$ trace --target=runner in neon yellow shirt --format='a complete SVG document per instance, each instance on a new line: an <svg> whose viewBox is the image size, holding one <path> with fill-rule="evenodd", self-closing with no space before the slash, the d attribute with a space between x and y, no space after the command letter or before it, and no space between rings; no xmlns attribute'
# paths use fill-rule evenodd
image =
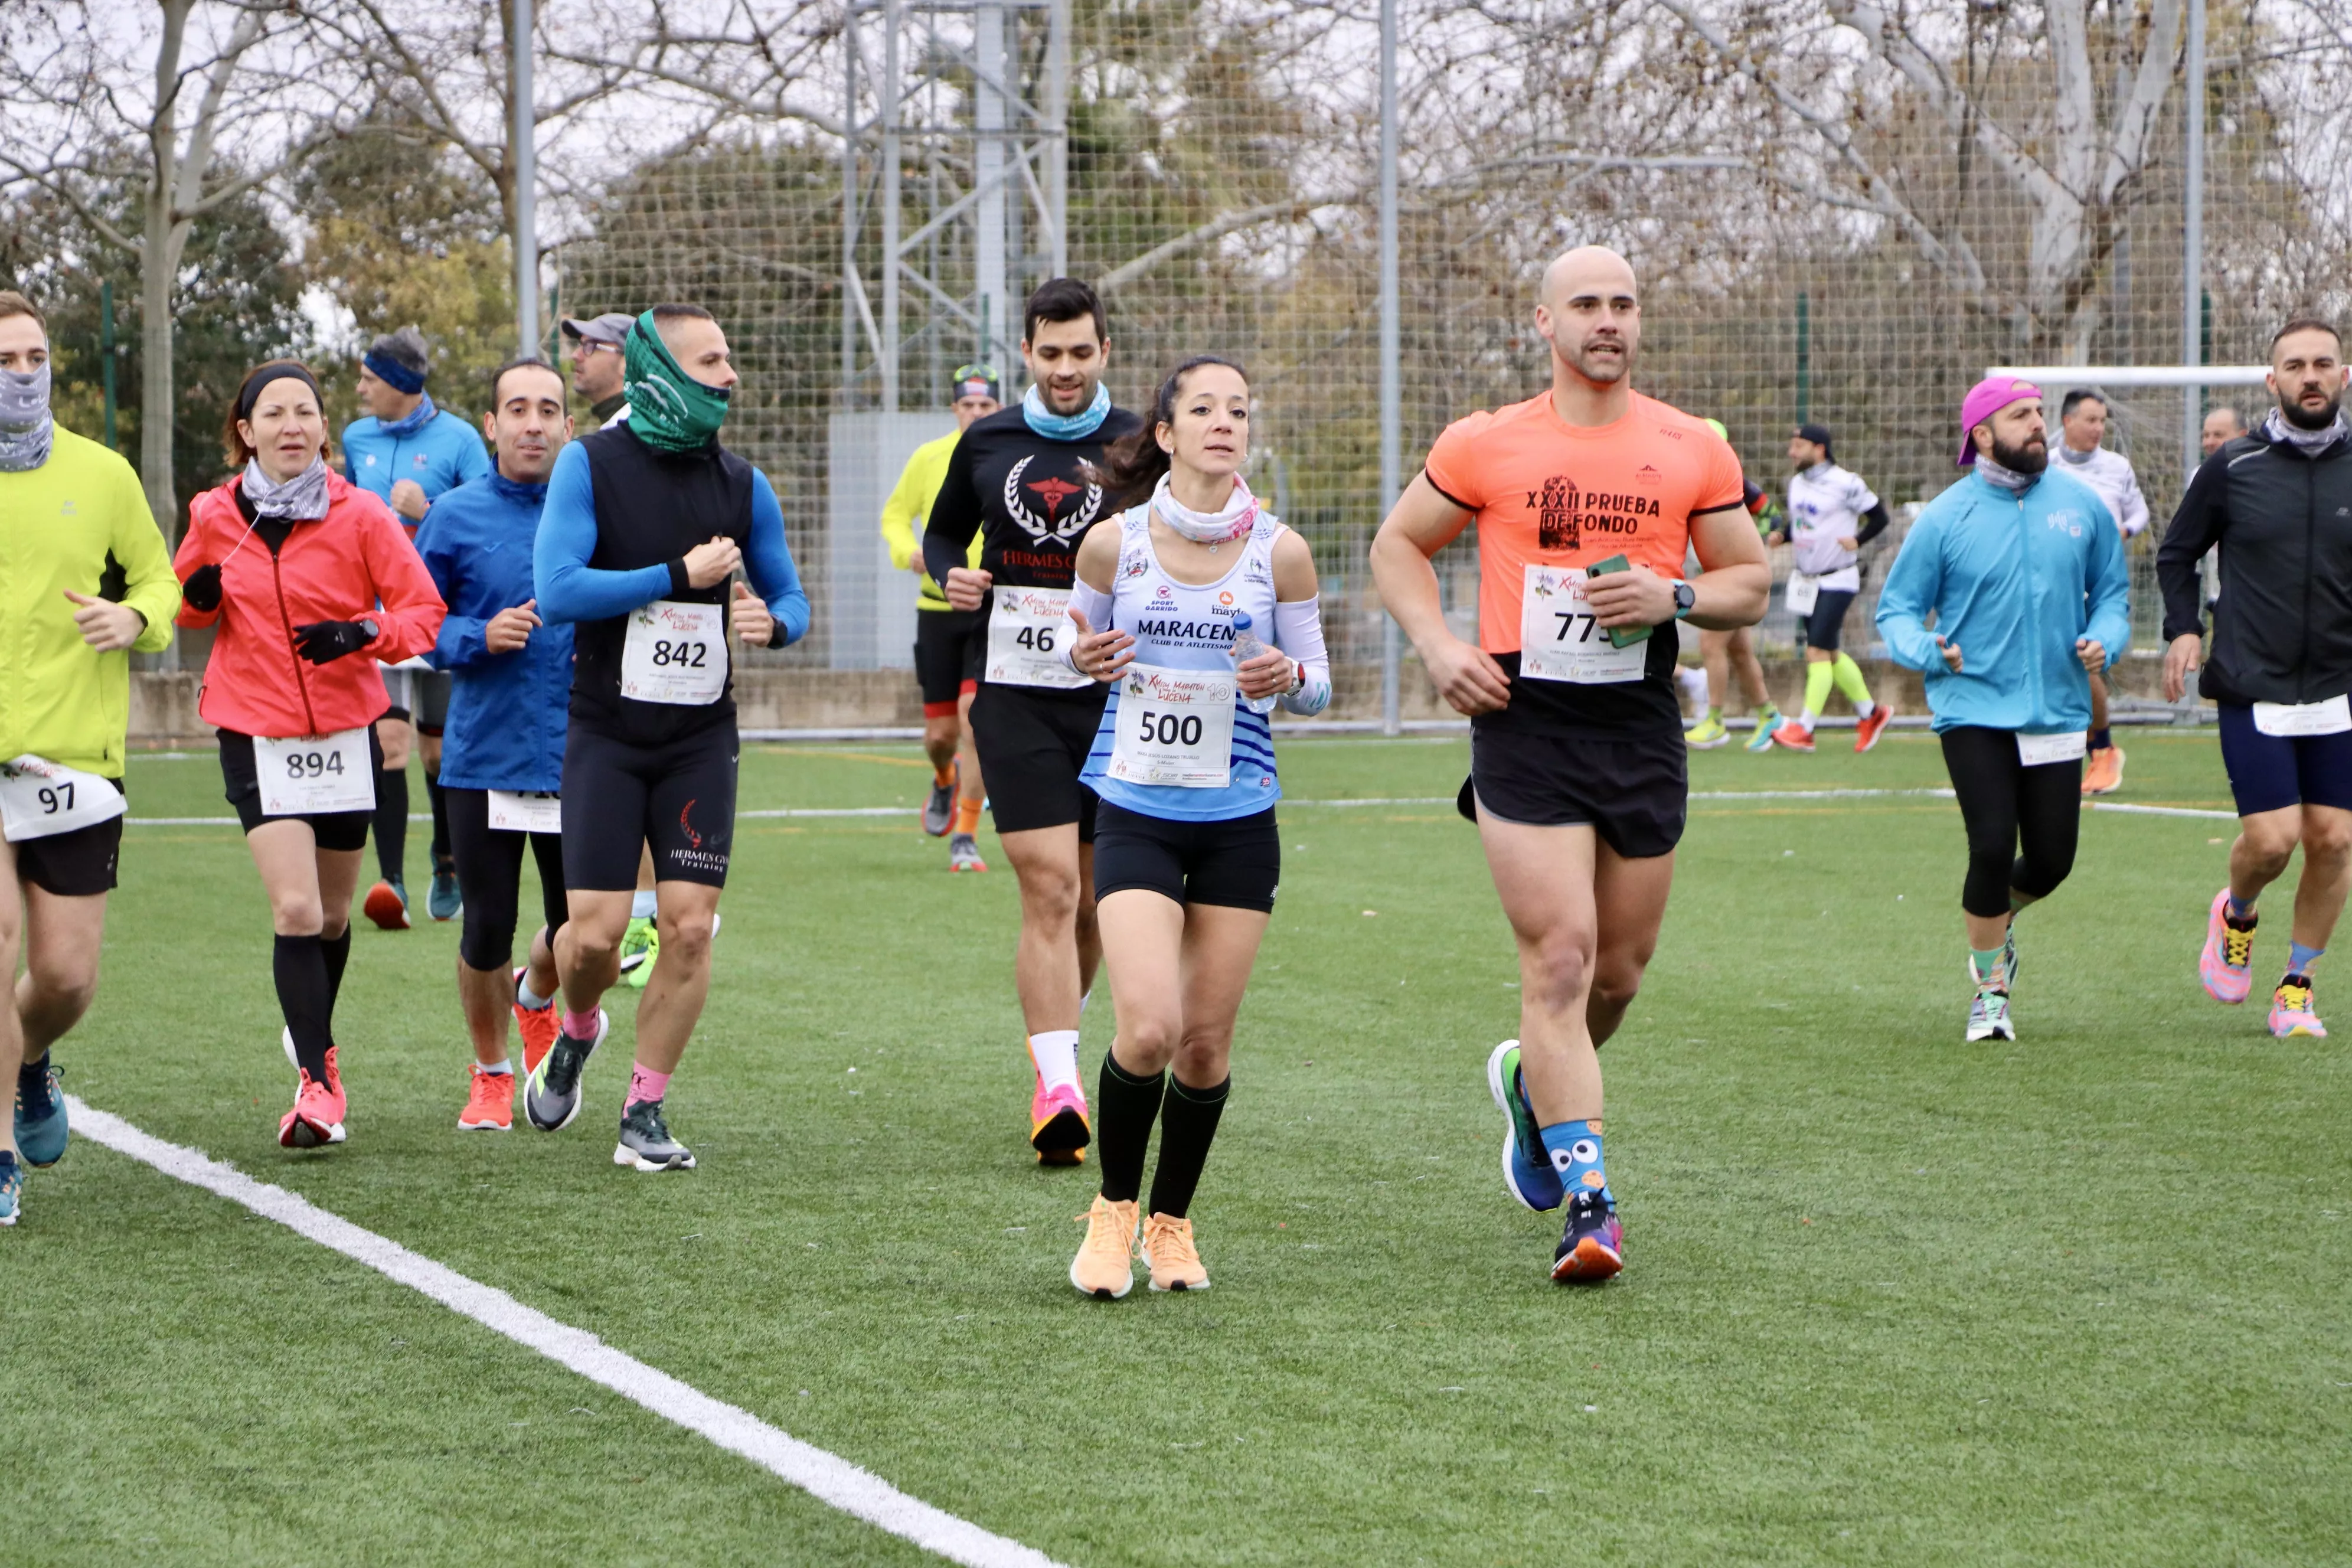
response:
<svg viewBox="0 0 2352 1568"><path fill-rule="evenodd" d="M977 848L976 831L985 792L977 754L972 747L968 716L983 659L986 613L954 610L925 568L921 550L923 528L962 430L1000 408L1000 384L995 368L985 363L962 365L955 371L950 391L959 430L920 446L910 457L883 510L880 528L895 570L915 572L919 579L919 621L913 657L924 706L926 750L936 773L924 815L924 831L935 837L950 834L950 871L984 871L987 868ZM974 537L967 563L978 567L982 542Z"/></svg>

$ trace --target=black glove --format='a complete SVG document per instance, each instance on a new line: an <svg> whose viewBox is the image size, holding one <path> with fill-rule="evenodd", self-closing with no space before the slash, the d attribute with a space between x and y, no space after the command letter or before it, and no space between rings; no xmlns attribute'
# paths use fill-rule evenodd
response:
<svg viewBox="0 0 2352 1568"><path fill-rule="evenodd" d="M347 621L321 621L295 627L296 647L300 656L315 665L323 665L363 648L373 638L374 631L361 623Z"/></svg>
<svg viewBox="0 0 2352 1568"><path fill-rule="evenodd" d="M198 567L182 584L184 601L198 612L209 613L218 608L222 601L222 566L215 563Z"/></svg>

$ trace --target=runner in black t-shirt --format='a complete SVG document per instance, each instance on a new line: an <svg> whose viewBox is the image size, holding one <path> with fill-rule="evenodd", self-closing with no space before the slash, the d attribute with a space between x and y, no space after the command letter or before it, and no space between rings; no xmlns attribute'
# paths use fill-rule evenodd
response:
<svg viewBox="0 0 2352 1568"><path fill-rule="evenodd" d="M1045 282L1027 300L1022 353L1033 384L1022 403L974 423L961 437L927 523L923 554L954 609L986 611L986 659L970 718L998 835L1019 879L1024 914L1015 972L1035 1074L1029 1139L1042 1163L1077 1164L1091 1133L1076 1059L1080 1013L1100 957L1091 884L1096 796L1079 782L1106 700L1106 688L1071 671L1059 657L1073 630L1066 614L1079 541L1106 512L1104 492L1091 473L1106 444L1139 427L1136 414L1113 407L1101 378L1109 349L1103 307L1092 288L1073 279ZM984 542L980 568L964 564L974 535Z"/></svg>

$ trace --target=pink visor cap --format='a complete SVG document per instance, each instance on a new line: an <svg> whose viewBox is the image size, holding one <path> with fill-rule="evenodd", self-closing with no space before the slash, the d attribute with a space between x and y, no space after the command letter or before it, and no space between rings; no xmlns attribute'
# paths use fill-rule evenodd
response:
<svg viewBox="0 0 2352 1568"><path fill-rule="evenodd" d="M1968 394L1963 403L1961 445L1956 462L1960 468L1973 465L1977 456L1972 438L1973 428L2014 402L2043 396L2042 389L2029 381L2009 377L1990 377L1978 383Z"/></svg>

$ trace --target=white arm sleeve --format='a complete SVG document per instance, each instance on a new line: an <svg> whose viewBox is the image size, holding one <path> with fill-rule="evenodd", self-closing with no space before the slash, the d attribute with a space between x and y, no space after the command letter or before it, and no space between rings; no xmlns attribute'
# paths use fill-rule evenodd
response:
<svg viewBox="0 0 2352 1568"><path fill-rule="evenodd" d="M1095 588L1082 578L1074 576L1068 608L1084 617L1093 632L1099 632L1109 629L1114 601L1113 593ZM1073 621L1072 635L1063 640L1063 646L1056 651L1060 661L1076 672L1074 658L1077 634Z"/></svg>
<svg viewBox="0 0 2352 1568"><path fill-rule="evenodd" d="M1328 654L1319 618L1319 596L1304 601L1276 603L1275 609L1275 644L1299 665L1303 682L1296 692L1281 697L1279 705L1300 717L1319 713L1328 705L1332 693Z"/></svg>

